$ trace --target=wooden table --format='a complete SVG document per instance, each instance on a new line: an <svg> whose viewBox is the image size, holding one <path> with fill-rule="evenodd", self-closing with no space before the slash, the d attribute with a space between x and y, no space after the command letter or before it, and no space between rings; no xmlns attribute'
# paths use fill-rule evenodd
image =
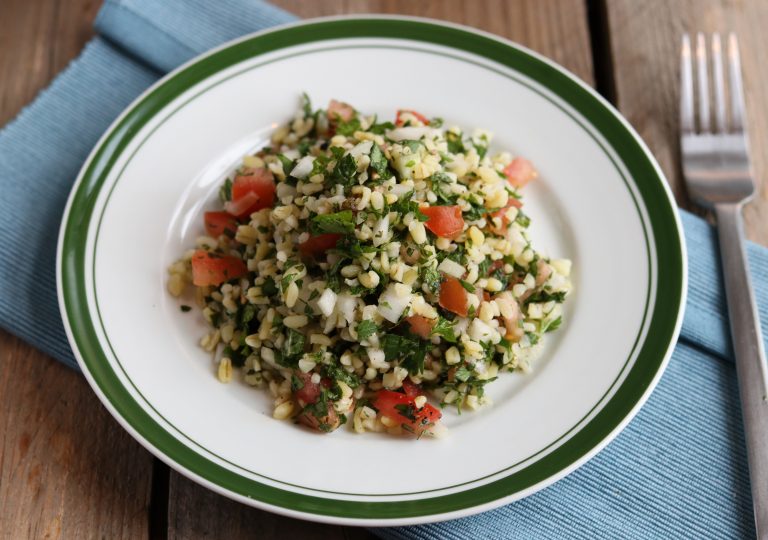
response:
<svg viewBox="0 0 768 540"><path fill-rule="evenodd" d="M136 443L107 413L82 377L8 334L0 331L0 515L0 536L11 538L164 538L371 538L364 529L316 525L273 515L225 499L172 472ZM765 187L746 211L748 236L768 246L768 194L766 178L768 167L768 93L760 90L761 82L768 82L768 64L759 60L768 46L768 3L764 0L480 0L280 0L275 3L303 17L360 12L385 12L431 17L470 25L515 40L552 58L598 89L629 119L657 157L682 207L689 207L681 181L677 131L677 51L682 31L737 31L741 39L755 172ZM9 120L62 70L92 35L92 22L101 4L93 0L1 0L0 5L0 126Z"/></svg>

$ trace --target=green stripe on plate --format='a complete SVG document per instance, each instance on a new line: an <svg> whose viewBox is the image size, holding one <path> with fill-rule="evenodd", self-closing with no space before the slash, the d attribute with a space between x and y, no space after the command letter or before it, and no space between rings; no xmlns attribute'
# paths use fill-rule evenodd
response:
<svg viewBox="0 0 768 540"><path fill-rule="evenodd" d="M152 91L135 102L121 120L112 127L86 165L73 194L65 220L59 260L59 272L67 324L85 368L119 416L160 453L177 466L216 485L220 489L287 510L319 516L336 516L341 518L381 520L437 515L467 509L506 498L554 478L596 449L625 420L652 385L672 345L683 300L684 267L682 242L674 209L665 190L663 179L635 136L599 98L556 67L508 43L463 29L417 20L366 18L316 21L261 34L227 46L169 75ZM306 43L343 37L384 37L433 43L469 52L507 66L538 82L579 112L610 144L628 171L649 217L658 260L665 264L657 273L657 286L651 322L636 361L621 386L600 412L563 445L525 468L489 484L448 495L409 501L362 502L310 496L266 485L222 467L183 444L157 422L135 401L111 367L88 309L85 260L87 234L91 224L96 199L117 158L147 122L182 93L221 70L264 53Z"/></svg>

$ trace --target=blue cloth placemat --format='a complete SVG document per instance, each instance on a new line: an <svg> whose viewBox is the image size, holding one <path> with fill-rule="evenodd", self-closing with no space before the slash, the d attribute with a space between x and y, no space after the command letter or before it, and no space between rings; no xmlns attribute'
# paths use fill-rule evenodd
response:
<svg viewBox="0 0 768 540"><path fill-rule="evenodd" d="M754 535L740 411L715 237L712 228L699 218L681 211L689 254L689 294L681 338L664 377L644 408L615 441L583 467L552 486L523 500L474 517L423 526L377 529L373 532L387 538L663 538L734 538ZM70 366L77 367L65 337L57 306L55 282L55 242L65 201L78 170L100 135L127 104L167 71L211 47L238 36L295 19L290 14L259 0L107 0L95 23L99 34L35 101L0 132L0 239L7 255L0 260L0 326ZM768 250L751 244L748 249L764 334L768 336Z"/></svg>

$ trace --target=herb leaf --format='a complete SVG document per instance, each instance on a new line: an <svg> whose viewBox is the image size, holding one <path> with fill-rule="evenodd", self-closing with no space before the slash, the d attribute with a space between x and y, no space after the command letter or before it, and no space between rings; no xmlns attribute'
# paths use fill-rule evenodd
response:
<svg viewBox="0 0 768 540"><path fill-rule="evenodd" d="M440 317L435 325L432 330L431 335L439 335L449 342L454 343L457 341L457 338L454 331L453 322L443 317Z"/></svg>
<svg viewBox="0 0 768 540"><path fill-rule="evenodd" d="M469 293L475 293L475 287L471 284L468 282L461 279L458 280L462 287Z"/></svg>
<svg viewBox="0 0 768 540"><path fill-rule="evenodd" d="M442 281L442 277L439 271L432 265L425 265L427 264L421 266L420 271L422 283L427 285L428 289L434 294L438 293Z"/></svg>
<svg viewBox="0 0 768 540"><path fill-rule="evenodd" d="M355 132L360 130L361 124L359 118L356 116L347 122L339 121L336 125L336 133L346 136L352 136Z"/></svg>
<svg viewBox="0 0 768 540"><path fill-rule="evenodd" d="M375 134L382 135L388 130L394 129L395 125L391 122L385 122L381 123L375 123L367 130Z"/></svg>
<svg viewBox="0 0 768 540"><path fill-rule="evenodd" d="M314 234L332 233L341 234L352 234L355 229L354 216L351 210L342 211L330 214L323 214L313 217L311 221L311 229Z"/></svg>
<svg viewBox="0 0 768 540"><path fill-rule="evenodd" d="M357 165L353 156L348 154L335 157L337 161L331 175L331 180L335 183L341 184L347 186L353 183L357 170ZM331 149L332 153L338 147L332 147ZM339 150L344 151L340 147Z"/></svg>
<svg viewBox="0 0 768 540"><path fill-rule="evenodd" d="M370 166L379 174L382 179L389 179L392 175L388 168L388 162L381 148L376 144L374 144L370 154Z"/></svg>
<svg viewBox="0 0 768 540"><path fill-rule="evenodd" d="M550 332L557 330L560 326L562 322L562 317L557 317L557 318L543 326L541 330L543 333Z"/></svg>
<svg viewBox="0 0 768 540"><path fill-rule="evenodd" d="M262 294L267 297L271 297L278 293L278 289L274 280L273 276L269 276L265 278L264 282L261 286Z"/></svg>
<svg viewBox="0 0 768 540"><path fill-rule="evenodd" d="M306 92L302 92L302 107L304 114L305 119L313 115L312 111L311 100Z"/></svg>
<svg viewBox="0 0 768 540"><path fill-rule="evenodd" d="M381 346L385 354L385 359L388 361L400 359L400 365L409 371L410 374L417 374L423 372L426 353L428 348L432 344L427 340L423 340L416 337L402 336L394 334L386 334L380 338Z"/></svg>
<svg viewBox="0 0 768 540"><path fill-rule="evenodd" d="M528 297L525 304L532 303L545 303L550 301L554 301L561 304L564 300L567 293L562 291L552 293L542 290Z"/></svg>
<svg viewBox="0 0 768 540"><path fill-rule="evenodd" d="M465 148L463 144L461 134L458 134L451 131L447 131L445 135L447 142L447 147L449 152L453 154L461 153L465 153Z"/></svg>
<svg viewBox="0 0 768 540"><path fill-rule="evenodd" d="M298 362L299 357L304 353L305 337L302 333L291 328L287 328L286 337L282 349L282 358L280 364L294 367Z"/></svg>
<svg viewBox="0 0 768 540"><path fill-rule="evenodd" d="M471 376L471 371L465 366L460 366L456 371L454 375L455 379L456 379L462 382L466 382Z"/></svg>
<svg viewBox="0 0 768 540"><path fill-rule="evenodd" d="M373 321L369 320L364 320L357 324L356 330L358 335L358 340L363 341L378 331L379 327Z"/></svg>
<svg viewBox="0 0 768 540"><path fill-rule="evenodd" d="M220 188L219 193L219 198L222 202L226 202L231 200L232 196L232 180L228 177L224 182Z"/></svg>

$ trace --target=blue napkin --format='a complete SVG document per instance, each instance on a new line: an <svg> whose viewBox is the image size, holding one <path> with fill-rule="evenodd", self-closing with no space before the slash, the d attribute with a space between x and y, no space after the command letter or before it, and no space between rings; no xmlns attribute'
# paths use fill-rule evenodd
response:
<svg viewBox="0 0 768 540"><path fill-rule="evenodd" d="M665 375L644 408L615 441L583 467L552 486L524 500L473 517L422 526L377 529L373 532L386 538L603 538L746 537L754 534L749 486L739 404L715 237L712 228L698 217L681 211L689 254L689 295L681 337ZM164 0L107 0L95 23L99 34L35 101L0 132L0 239L6 254L0 261L0 326L68 365L77 368L65 336L57 305L55 282L55 241L65 201L78 170L100 135L125 106L163 73L211 47L243 34L295 19L292 15L258 0ZM748 249L764 334L768 336L768 250L751 244Z"/></svg>

